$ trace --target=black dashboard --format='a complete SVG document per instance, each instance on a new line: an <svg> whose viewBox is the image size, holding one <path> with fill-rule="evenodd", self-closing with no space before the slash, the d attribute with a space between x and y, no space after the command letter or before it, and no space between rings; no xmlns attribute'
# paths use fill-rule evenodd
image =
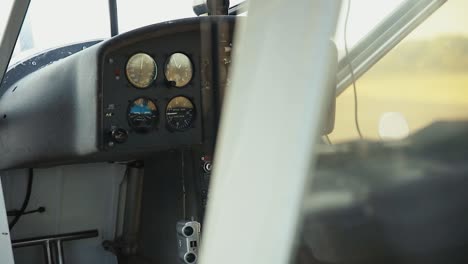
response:
<svg viewBox="0 0 468 264"><path fill-rule="evenodd" d="M101 63L102 81L102 135L100 148L107 151L131 151L137 149L149 149L180 144L201 144L203 140L202 135L202 118L196 114L202 109L201 92L201 39L200 32L189 27L186 32L179 32L152 37L117 47L111 46L105 50Z"/></svg>
<svg viewBox="0 0 468 264"><path fill-rule="evenodd" d="M150 153L185 146L214 144L224 89L227 84L227 73L229 68L235 22L238 18L231 16L213 16L182 19L149 26L119 35L43 67L2 88L4 92L0 100L0 168L48 166L81 162L117 161L136 159Z"/></svg>

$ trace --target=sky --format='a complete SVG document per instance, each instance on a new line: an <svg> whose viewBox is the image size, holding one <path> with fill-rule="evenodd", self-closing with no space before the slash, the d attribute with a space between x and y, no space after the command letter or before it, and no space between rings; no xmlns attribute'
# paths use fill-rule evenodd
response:
<svg viewBox="0 0 468 264"><path fill-rule="evenodd" d="M102 38L108 38L110 34L108 17L107 0L33 0L30 7L29 18L35 46L38 50L80 41ZM118 4L121 32L123 32L146 25L173 19L193 16L192 7L192 0L118 0ZM414 39L429 38L442 34L468 34L468 17L465 13L468 8L468 0L448 0L446 4L442 7L418 29L408 37ZM351 11L348 30L348 42L351 47L363 37L378 23L393 10L405 0L352 0ZM13 0L0 0L0 31L4 27L9 9ZM344 16L347 6L344 0L343 8L336 39L338 46L342 47L343 35ZM241 1L235 0L234 4Z"/></svg>
<svg viewBox="0 0 468 264"><path fill-rule="evenodd" d="M384 18L400 5L405 0L351 0L350 12L347 33L347 40L350 47L352 46L362 38L378 24ZM339 47L343 47L345 17L348 7L347 0L344 0L343 3L340 18L338 23L336 37L335 41Z"/></svg>
<svg viewBox="0 0 468 264"><path fill-rule="evenodd" d="M448 0L445 4L430 17L420 26L407 37L414 40L432 38L441 35L447 34L468 35L468 16L465 14L468 9L468 0ZM347 36L349 45L352 46L367 34L371 29L381 21L396 8L405 1L403 0L352 0L348 28L348 32ZM344 47L343 40L344 36L343 29L345 21L345 15L347 8L347 1L344 0L338 27L336 41L339 47Z"/></svg>
<svg viewBox="0 0 468 264"><path fill-rule="evenodd" d="M410 37L414 39L429 38L439 35L443 34L447 34L468 35L468 18L467 14L468 6L468 0L448 0L445 4L430 17L424 22L424 24L413 32Z"/></svg>

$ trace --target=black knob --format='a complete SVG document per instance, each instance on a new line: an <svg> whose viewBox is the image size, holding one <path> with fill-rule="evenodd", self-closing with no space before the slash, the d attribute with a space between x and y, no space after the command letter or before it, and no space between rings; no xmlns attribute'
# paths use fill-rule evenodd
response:
<svg viewBox="0 0 468 264"><path fill-rule="evenodd" d="M196 255L192 253L190 253L186 255L185 259L187 263L194 263L196 259Z"/></svg>
<svg viewBox="0 0 468 264"><path fill-rule="evenodd" d="M206 173L210 173L212 169L212 163L210 162L205 162L203 165L203 169Z"/></svg>
<svg viewBox="0 0 468 264"><path fill-rule="evenodd" d="M193 236L191 235L194 233L194 229L192 227L188 226L184 228L183 231L184 235L187 237Z"/></svg>
<svg viewBox="0 0 468 264"><path fill-rule="evenodd" d="M127 130L126 130L122 128L116 128L111 131L111 137L113 141L120 144L121 143L125 143L128 138L128 134Z"/></svg>

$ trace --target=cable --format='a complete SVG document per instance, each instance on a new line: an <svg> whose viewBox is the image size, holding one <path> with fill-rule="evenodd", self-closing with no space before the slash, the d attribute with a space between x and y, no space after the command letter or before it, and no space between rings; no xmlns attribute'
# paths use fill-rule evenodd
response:
<svg viewBox="0 0 468 264"><path fill-rule="evenodd" d="M22 205L20 210L19 211L19 212L9 224L9 227L10 231L12 230L17 223L21 217L25 212L30 200L32 189L33 180L34 176L33 170L34 169L30 168L28 170L28 181L26 193L25 198Z"/></svg>
<svg viewBox="0 0 468 264"><path fill-rule="evenodd" d="M325 142L329 145L333 145L333 144L330 139L328 135L325 135L324 138Z"/></svg>
<svg viewBox="0 0 468 264"><path fill-rule="evenodd" d="M42 206L34 210L26 211L21 215L26 215L36 213L44 213L46 210L46 208ZM20 212L19 210L12 210L7 212L7 216L15 216L21 213Z"/></svg>
<svg viewBox="0 0 468 264"><path fill-rule="evenodd" d="M349 53L347 39L347 30L349 19L350 12L351 8L351 0L348 0L347 12L346 15L344 29L344 41L346 56L350 70L352 79L353 90L354 96L354 112L355 124L358 135L359 135L360 139L364 139L363 138L360 127L358 117L358 100L356 84L356 79L354 73L354 71L351 60L349 57Z"/></svg>
<svg viewBox="0 0 468 264"><path fill-rule="evenodd" d="M186 207L187 199L185 181L185 149L182 149L181 152L181 167L182 171L181 172L182 176L181 181L182 179L182 193L183 197L182 199L182 203L183 209L182 207L183 213L183 218L185 221L187 213Z"/></svg>

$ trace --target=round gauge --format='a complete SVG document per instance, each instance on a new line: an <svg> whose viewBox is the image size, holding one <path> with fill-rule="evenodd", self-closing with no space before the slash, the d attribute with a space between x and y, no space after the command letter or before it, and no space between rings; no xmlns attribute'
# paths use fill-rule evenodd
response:
<svg viewBox="0 0 468 264"><path fill-rule="evenodd" d="M130 126L138 132L146 132L152 129L156 125L158 117L158 110L154 102L147 98L142 98L137 99L130 103L128 110L127 116Z"/></svg>
<svg viewBox="0 0 468 264"><path fill-rule="evenodd" d="M184 54L180 53L173 53L169 58L166 64L165 74L167 81L173 84L173 86L180 88L185 86L191 81L193 74L193 70L192 63L189 57Z"/></svg>
<svg viewBox="0 0 468 264"><path fill-rule="evenodd" d="M195 111L193 103L187 98L182 96L179 96L172 99L168 104L166 108L166 117L167 123L170 128L174 130L178 130L180 131L188 129L192 124L194 119Z"/></svg>
<svg viewBox="0 0 468 264"><path fill-rule="evenodd" d="M141 88L146 88L156 79L157 73L157 67L156 63L153 58L149 55L144 53L137 53L130 58L127 63L126 68L126 73L127 77L131 84L138 88L143 89Z"/></svg>

